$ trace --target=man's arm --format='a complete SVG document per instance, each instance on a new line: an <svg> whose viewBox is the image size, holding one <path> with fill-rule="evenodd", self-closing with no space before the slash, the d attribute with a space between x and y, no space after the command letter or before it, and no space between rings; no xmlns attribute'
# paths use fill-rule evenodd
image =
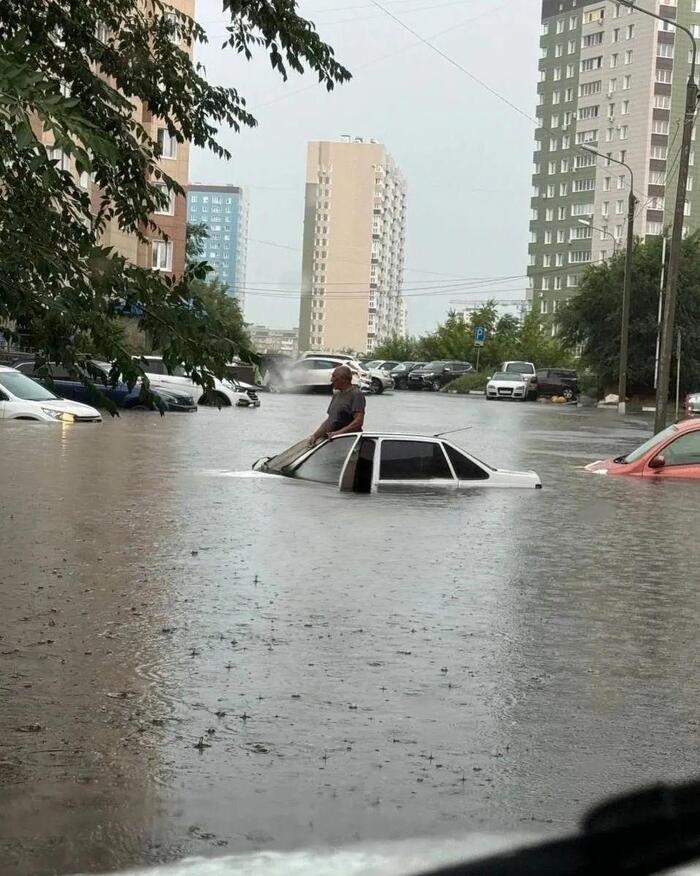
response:
<svg viewBox="0 0 700 876"><path fill-rule="evenodd" d="M310 437L308 441L309 446L311 446L317 442L320 439L324 437L328 434L329 422L327 418Z"/></svg>
<svg viewBox="0 0 700 876"><path fill-rule="evenodd" d="M333 432L328 432L326 436L330 439L339 436L343 434L356 432L362 430L364 421L365 414L364 411L354 412L354 418L348 425Z"/></svg>

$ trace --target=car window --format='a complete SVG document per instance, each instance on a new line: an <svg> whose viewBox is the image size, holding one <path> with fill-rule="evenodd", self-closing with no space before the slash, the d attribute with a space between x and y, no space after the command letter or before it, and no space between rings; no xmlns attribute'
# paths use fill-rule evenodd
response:
<svg viewBox="0 0 700 876"><path fill-rule="evenodd" d="M484 480L489 478L488 473L480 466L448 444L444 444L443 447L449 458L458 479L463 480Z"/></svg>
<svg viewBox="0 0 700 876"><path fill-rule="evenodd" d="M341 363L328 360L320 359L314 360L307 360L311 363L308 367L314 370L332 370L339 366Z"/></svg>
<svg viewBox="0 0 700 876"><path fill-rule="evenodd" d="M30 401L43 401L54 400L58 397L39 383L23 374L16 372L0 372L0 385L10 393L20 399Z"/></svg>
<svg viewBox="0 0 700 876"><path fill-rule="evenodd" d="M533 374L534 370L531 363L521 362L517 362L513 361L506 364L505 371L512 372L528 374Z"/></svg>
<svg viewBox="0 0 700 876"><path fill-rule="evenodd" d="M158 374L162 375L167 373L161 360L147 360L144 362L138 359L138 356L136 360L144 369L145 373Z"/></svg>
<svg viewBox="0 0 700 876"><path fill-rule="evenodd" d="M294 477L301 479L330 484L338 484L342 469L349 452L356 440L356 436L343 436L323 444L309 457L297 467L293 473Z"/></svg>
<svg viewBox="0 0 700 876"><path fill-rule="evenodd" d="M394 440L384 440L381 446L380 480L412 480L435 479L453 479L441 445L437 442Z"/></svg>
<svg viewBox="0 0 700 876"><path fill-rule="evenodd" d="M663 451L663 455L667 466L680 465L700 464L700 430L681 435L674 441L669 444Z"/></svg>
<svg viewBox="0 0 700 876"><path fill-rule="evenodd" d="M677 425L673 424L661 432L649 439L633 451L624 457L624 462L629 463L636 462L655 446L661 443L678 431Z"/></svg>

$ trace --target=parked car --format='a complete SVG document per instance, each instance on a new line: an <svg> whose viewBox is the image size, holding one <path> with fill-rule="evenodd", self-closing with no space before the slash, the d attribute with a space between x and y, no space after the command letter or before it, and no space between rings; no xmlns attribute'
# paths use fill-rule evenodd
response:
<svg viewBox="0 0 700 876"><path fill-rule="evenodd" d="M347 365L353 372L353 383L364 392L372 392L372 387L369 373L362 369L357 360L321 355L314 357L306 356L282 371L278 389L289 392L320 392L329 393L333 391L330 381L333 370L341 365Z"/></svg>
<svg viewBox="0 0 700 876"><path fill-rule="evenodd" d="M538 383L537 372L535 366L532 362L518 361L507 361L502 363L499 371L504 372L515 373L523 375L527 382L528 386L527 396L528 400L536 400L538 396Z"/></svg>
<svg viewBox="0 0 700 876"><path fill-rule="evenodd" d="M197 408L191 393L174 388L168 389L161 387L152 389L154 399L153 403L147 405L140 399L141 389L140 382L131 388L121 380L114 385L109 382L109 364L101 362L91 363L103 374L102 378L95 381L96 388L107 398L120 408L149 408L154 410L180 412L195 412ZM90 391L78 378L71 376L63 366L52 365L53 387L50 386L48 379L38 375L34 359L17 362L14 366L20 372L32 377L49 388L53 388L61 397L86 403L93 400Z"/></svg>
<svg viewBox="0 0 700 876"><path fill-rule="evenodd" d="M170 374L161 356L133 356L143 368L153 388L180 391L184 390L192 395L198 405L218 405L222 407L234 406L243 407L260 407L260 401L254 387L250 386L243 387L238 381L214 379L214 389L211 395L206 395L203 388L190 377L182 366L176 366Z"/></svg>
<svg viewBox="0 0 700 876"><path fill-rule="evenodd" d="M700 417L700 393L694 393L686 396L684 407L685 417Z"/></svg>
<svg viewBox="0 0 700 876"><path fill-rule="evenodd" d="M657 434L628 454L605 460L599 460L585 466L585 470L596 474L607 475L624 475L662 479L700 479L700 419L692 418L672 425Z"/></svg>
<svg viewBox="0 0 700 876"><path fill-rule="evenodd" d="M361 363L365 369L369 371L378 370L385 371L389 373L397 366L401 363L397 361L387 360L361 360Z"/></svg>
<svg viewBox="0 0 700 876"><path fill-rule="evenodd" d="M95 408L78 402L62 399L35 380L8 366L0 366L0 420L22 420L69 423L82 422L98 423L103 419Z"/></svg>
<svg viewBox="0 0 700 876"><path fill-rule="evenodd" d="M579 394L577 372L571 369L555 368L548 369L538 369L536 373L538 395L549 397L563 397L567 399L575 399Z"/></svg>
<svg viewBox="0 0 700 876"><path fill-rule="evenodd" d="M423 367L426 363L424 362L400 362L395 368L391 370L390 375L393 379L395 388L398 390L408 389L408 379L410 374L414 369Z"/></svg>
<svg viewBox="0 0 700 876"><path fill-rule="evenodd" d="M436 360L425 365L414 369L408 375L408 389L428 389L437 391L452 380L463 375L474 371L473 366L467 362L448 360Z"/></svg>
<svg viewBox="0 0 700 876"><path fill-rule="evenodd" d="M370 493L393 488L433 488L458 489L505 487L510 488L541 488L540 477L533 471L509 471L495 469L450 442L439 437L376 432L363 432L344 435L320 442L310 448L307 441L302 441L275 457L258 460L252 468L264 475L335 485L341 490L362 493Z"/></svg>
<svg viewBox="0 0 700 876"><path fill-rule="evenodd" d="M520 374L510 372L496 372L488 381L485 391L485 395L488 400L503 399L526 401L527 397L527 382L525 377Z"/></svg>
<svg viewBox="0 0 700 876"><path fill-rule="evenodd" d="M376 394L381 394L386 391L393 390L394 384L387 370L378 368L368 368L352 355L340 353L315 353L308 351L301 356L299 361L310 358L320 358L338 360L337 364L345 364L360 372L366 372L369 382L369 386L365 387L362 379L360 383L363 391L370 391ZM363 380L365 375L362 375Z"/></svg>

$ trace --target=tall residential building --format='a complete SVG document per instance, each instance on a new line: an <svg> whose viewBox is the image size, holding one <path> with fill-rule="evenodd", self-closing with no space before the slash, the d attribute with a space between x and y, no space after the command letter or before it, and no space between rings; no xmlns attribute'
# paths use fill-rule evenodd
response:
<svg viewBox="0 0 700 876"><path fill-rule="evenodd" d="M627 162L633 170L637 205L633 231L639 236L658 235L672 222L686 82L689 74L689 40L671 25L607 0L543 0L537 114L532 190L528 276L533 305L545 313L556 313L557 306L575 293L579 276L586 265L600 263L625 244L629 175L624 167L607 160L607 156ZM645 6L670 21L678 20L700 36L700 0L682 0L680 4L653 1ZM688 230L700 226L700 204L693 150L686 204ZM606 156L601 159L581 148L586 145Z"/></svg>
<svg viewBox="0 0 700 876"><path fill-rule="evenodd" d="M231 295L236 295L242 308L244 303L248 232L248 203L242 188L232 185L204 185L195 184L188 187L188 222L205 225L209 235L205 245L204 258L215 269L210 276L228 285Z"/></svg>
<svg viewBox="0 0 700 876"><path fill-rule="evenodd" d="M257 352L263 354L270 354L274 353L283 354L296 358L298 354L298 328L286 329L272 328L262 325L251 325L248 329L249 336Z"/></svg>
<svg viewBox="0 0 700 876"><path fill-rule="evenodd" d="M371 351L378 343L394 334L403 335L406 330L406 313L402 293L406 212L406 185L403 177L383 144L345 137L339 142L311 142L308 146L299 338L300 349Z"/></svg>

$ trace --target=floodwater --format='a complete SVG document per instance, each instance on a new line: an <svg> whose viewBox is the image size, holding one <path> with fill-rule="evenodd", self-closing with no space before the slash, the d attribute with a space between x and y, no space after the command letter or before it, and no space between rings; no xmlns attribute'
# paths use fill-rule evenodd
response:
<svg viewBox="0 0 700 876"><path fill-rule="evenodd" d="M682 780L698 772L700 679L698 652L700 547L697 485L596 477L580 471L582 463L630 449L649 435L649 421L590 409L486 402L480 399L401 393L369 399L369 427L425 432L471 425L456 440L495 466L538 470L544 490L360 496L299 482L226 476L293 442L321 422L324 398L263 395L261 409L201 410L194 415L131 413L98 426L68 427L0 423L0 858L5 876L102 871L182 857L341 844L360 840L463 835L473 831L566 832L594 800L645 782Z"/></svg>

